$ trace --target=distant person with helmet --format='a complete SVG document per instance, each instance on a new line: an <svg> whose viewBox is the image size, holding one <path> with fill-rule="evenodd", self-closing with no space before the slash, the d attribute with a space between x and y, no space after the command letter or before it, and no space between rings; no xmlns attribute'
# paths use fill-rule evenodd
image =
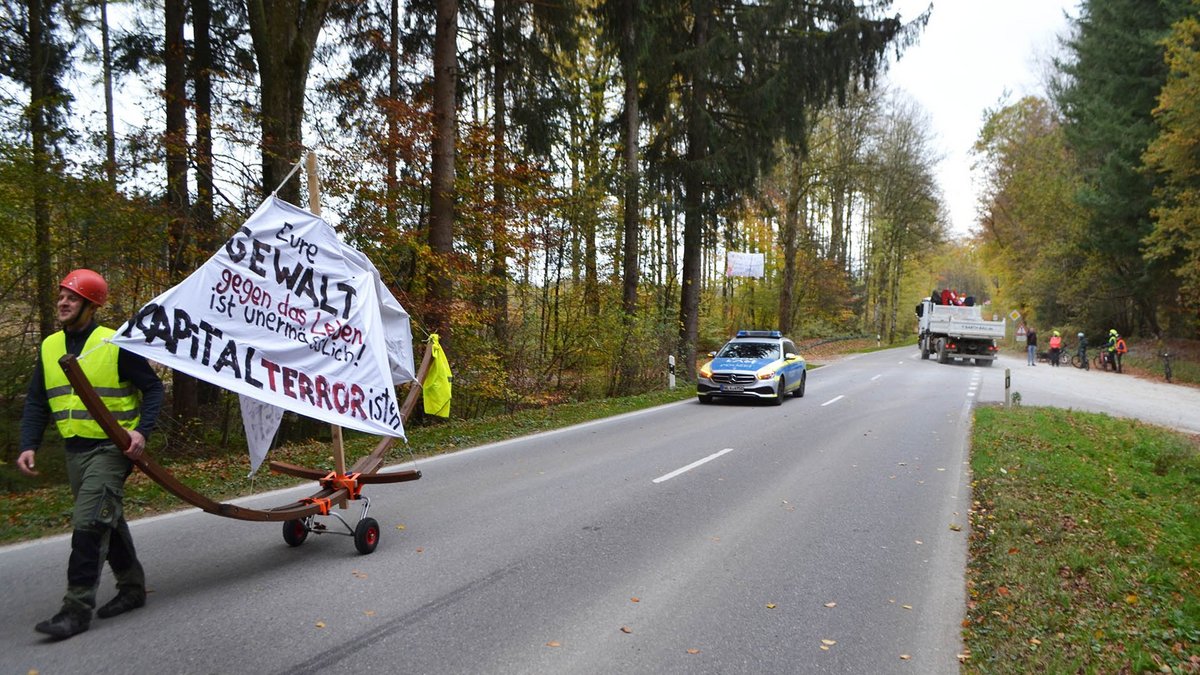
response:
<svg viewBox="0 0 1200 675"><path fill-rule="evenodd" d="M1082 364L1082 368L1089 371L1090 367L1087 356L1087 342L1085 334L1082 332L1077 333L1078 343L1078 356Z"/></svg>
<svg viewBox="0 0 1200 675"><path fill-rule="evenodd" d="M1105 370L1110 364L1113 368L1114 372L1122 373L1121 362L1122 358L1127 349L1124 340L1120 336L1116 329L1110 329L1108 341L1106 345L1106 361Z"/></svg>
<svg viewBox="0 0 1200 675"><path fill-rule="evenodd" d="M1058 367L1062 344L1062 339L1059 331L1053 330L1049 343L1049 361L1051 366Z"/></svg>
<svg viewBox="0 0 1200 675"><path fill-rule="evenodd" d="M133 468L132 460L142 456L148 434L152 431L163 402L163 384L144 357L122 350L106 340L116 331L96 324L94 314L107 301L108 284L100 274L88 269L75 269L62 280L56 305L57 318L63 329L43 339L28 390L21 425L21 446L16 466L24 475L36 476L35 453L41 443L46 424L53 418L64 441L68 479L73 496L71 552L67 570L67 589L60 612L35 626L35 630L61 641L89 629L103 565L106 559L115 577L118 594L96 612L103 619L144 606L146 595L143 569L137 558L123 510L124 483ZM79 356L78 363L118 422L129 431L131 445L123 452L116 447L76 395L58 362L67 352Z"/></svg>

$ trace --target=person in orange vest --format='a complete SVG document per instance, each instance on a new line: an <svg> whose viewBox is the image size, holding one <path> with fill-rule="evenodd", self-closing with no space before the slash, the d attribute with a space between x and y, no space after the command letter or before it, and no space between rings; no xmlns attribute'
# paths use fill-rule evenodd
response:
<svg viewBox="0 0 1200 675"><path fill-rule="evenodd" d="M1116 329L1110 329L1110 335L1107 347L1109 361L1113 366L1115 372L1121 373L1123 356L1128 350L1125 342Z"/></svg>
<svg viewBox="0 0 1200 675"><path fill-rule="evenodd" d="M102 569L107 560L117 584L118 594L96 612L103 619L144 606L146 595L144 571L137 557L123 510L124 484L133 467L132 460L142 456L146 438L153 429L164 398L162 382L144 357L125 351L106 340L116 332L95 322L94 314L108 299L108 284L100 274L88 269L75 269L62 280L56 308L61 330L44 338L28 389L21 424L21 451L16 462L21 473L36 477L35 458L47 423L54 420L64 444L68 480L73 496L71 551L67 568L67 589L59 613L35 626L35 630L60 641L89 629ZM126 450L119 450L81 402L57 361L68 353L78 356L78 363L118 422L128 430L131 442Z"/></svg>
<svg viewBox="0 0 1200 675"><path fill-rule="evenodd" d="M1052 331L1052 335L1049 341L1049 357L1050 365L1058 368L1062 344L1062 339L1059 331Z"/></svg>

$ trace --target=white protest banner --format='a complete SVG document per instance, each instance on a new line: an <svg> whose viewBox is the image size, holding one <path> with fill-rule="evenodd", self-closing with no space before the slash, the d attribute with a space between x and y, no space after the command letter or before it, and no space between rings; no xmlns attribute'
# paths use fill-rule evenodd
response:
<svg viewBox="0 0 1200 675"><path fill-rule="evenodd" d="M763 278L765 274L765 257L763 253L727 252L727 260L726 277L746 277Z"/></svg>
<svg viewBox="0 0 1200 675"><path fill-rule="evenodd" d="M265 459L283 416L285 409L239 394L239 403L246 437L250 460L250 469L248 477L254 475Z"/></svg>
<svg viewBox="0 0 1200 675"><path fill-rule="evenodd" d="M321 218L272 196L209 260L184 281L143 306L118 331L112 342L157 362L261 402L346 428L387 436L405 436L393 385L413 380L412 342L408 315L383 284L375 267L363 254L340 241L331 226ZM246 430L265 449L274 433L274 426ZM243 415L268 425L274 413L246 410Z"/></svg>

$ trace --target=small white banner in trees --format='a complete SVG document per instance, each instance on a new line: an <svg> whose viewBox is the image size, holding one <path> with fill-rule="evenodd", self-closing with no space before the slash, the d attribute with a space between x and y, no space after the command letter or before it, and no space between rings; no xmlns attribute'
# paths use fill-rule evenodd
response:
<svg viewBox="0 0 1200 675"><path fill-rule="evenodd" d="M765 258L763 253L727 252L727 260L726 277L744 277L763 278L765 274Z"/></svg>

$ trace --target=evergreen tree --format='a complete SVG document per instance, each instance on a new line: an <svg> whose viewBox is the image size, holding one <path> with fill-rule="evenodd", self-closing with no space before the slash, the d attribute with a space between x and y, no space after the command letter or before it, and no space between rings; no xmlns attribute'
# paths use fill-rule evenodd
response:
<svg viewBox="0 0 1200 675"><path fill-rule="evenodd" d="M30 0L26 2L3 0L0 21L0 73L25 87L30 94L25 116L32 153L34 189L33 194L35 270L35 285L40 329L44 336L54 332L56 324L53 303L57 288L52 262L50 173L58 155L58 142L67 135L65 119L72 96L63 86L63 78L70 65L70 47L56 31L59 18L55 0Z"/></svg>
<svg viewBox="0 0 1200 675"><path fill-rule="evenodd" d="M1179 335L1197 336L1200 331L1200 198L1200 159L1195 150L1200 144L1200 19L1190 15L1176 24L1166 44L1170 78L1164 87L1154 114L1161 130L1144 155L1148 167L1162 176L1163 182L1157 195L1161 200L1153 212L1155 220L1154 230L1147 240L1149 258L1168 262L1182 285L1180 306L1172 308L1170 332Z"/></svg>
<svg viewBox="0 0 1200 675"><path fill-rule="evenodd" d="M694 372L699 308L702 229L718 208L750 190L756 178L776 160L775 145L779 139L803 147L812 113L832 100L840 102L855 84L870 87L889 47L901 46L913 38L928 16L906 27L896 18L885 16L890 0L860 4L847 0L745 2L738 0L693 0L687 3L656 2L648 14L652 39L670 56L648 71L648 114L664 123L673 112L674 100L680 100L683 123L675 125L686 149L678 168L684 187L684 248L679 351L688 377Z"/></svg>
<svg viewBox="0 0 1200 675"><path fill-rule="evenodd" d="M1142 241L1152 230L1154 177L1143 170L1142 155L1157 132L1151 115L1167 75L1162 43L1174 22L1189 12L1190 0L1087 0L1082 4L1075 35L1069 42L1070 60L1057 63L1064 76L1053 92L1065 118L1065 136L1080 164L1085 184L1077 197L1089 215L1087 244L1106 260L1105 276L1096 282L1105 286L1112 301L1109 322L1126 334L1140 327L1155 333L1160 332L1157 313L1167 269L1160 259L1145 259Z"/></svg>

